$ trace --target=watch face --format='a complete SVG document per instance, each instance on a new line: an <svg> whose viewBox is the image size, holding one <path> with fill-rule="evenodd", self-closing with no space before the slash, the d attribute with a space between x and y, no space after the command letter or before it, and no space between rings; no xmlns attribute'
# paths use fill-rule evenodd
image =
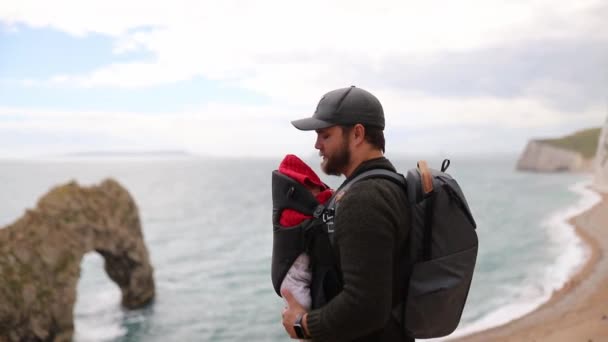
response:
<svg viewBox="0 0 608 342"><path fill-rule="evenodd" d="M294 327L294 329L298 338L305 338L303 328L299 324L295 324Z"/></svg>

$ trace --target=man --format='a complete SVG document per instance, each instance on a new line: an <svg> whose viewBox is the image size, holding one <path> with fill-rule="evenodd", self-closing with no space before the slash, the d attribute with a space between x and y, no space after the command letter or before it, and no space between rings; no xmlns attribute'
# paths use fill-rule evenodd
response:
<svg viewBox="0 0 608 342"><path fill-rule="evenodd" d="M409 221L405 191L398 185L386 179L372 178L357 182L339 198L339 206L334 221L334 241L333 245L342 282L342 289L323 306L306 312L287 290L282 293L289 305L283 310L283 324L288 334L293 338L310 338L317 341L414 341L405 336L402 328L392 313L394 307L404 299L405 274L401 258L409 230ZM385 124L383 109L377 98L364 89L352 87L334 90L324 95L311 118L291 122L299 130L315 130L317 134L315 146L322 158L321 169L329 175L345 175L345 183L367 170L379 168L395 171L394 167L383 155L385 149L383 132Z"/></svg>

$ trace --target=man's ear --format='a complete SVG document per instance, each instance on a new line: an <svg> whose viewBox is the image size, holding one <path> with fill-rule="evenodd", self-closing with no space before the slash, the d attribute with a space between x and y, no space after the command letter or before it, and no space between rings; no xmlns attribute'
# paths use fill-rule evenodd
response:
<svg viewBox="0 0 608 342"><path fill-rule="evenodd" d="M365 127L361 124L356 124L353 129L352 132L355 145L359 145L365 141Z"/></svg>

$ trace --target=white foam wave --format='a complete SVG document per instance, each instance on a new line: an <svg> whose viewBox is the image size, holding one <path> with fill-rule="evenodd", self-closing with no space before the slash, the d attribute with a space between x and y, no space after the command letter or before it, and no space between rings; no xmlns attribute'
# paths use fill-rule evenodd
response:
<svg viewBox="0 0 608 342"><path fill-rule="evenodd" d="M123 336L126 334L126 328L110 324L110 325L92 321L88 323L81 322L79 328L75 332L74 336L74 340L78 342L92 342L111 341Z"/></svg>
<svg viewBox="0 0 608 342"><path fill-rule="evenodd" d="M81 278L78 285L78 296L74 311L75 323L74 341L79 342L90 342L111 341L125 335L127 331L123 324L124 315L120 305L121 296L119 288L108 279L107 276L101 272L103 260L97 253L90 253L84 256L82 263Z"/></svg>
<svg viewBox="0 0 608 342"><path fill-rule="evenodd" d="M544 274L531 278L526 286L517 290L519 295L515 302L500 307L474 322L460 327L448 338L428 340L433 341L447 340L505 324L523 316L531 312L549 300L553 292L563 287L566 283L586 262L591 254L588 247L576 233L574 227L568 222L571 218L580 214L597 204L602 198L595 192L590 189L591 179L571 185L568 189L580 196L576 203L566 208L552 213L541 223L542 227L548 230L551 241L560 251L554 263L546 267Z"/></svg>
<svg viewBox="0 0 608 342"><path fill-rule="evenodd" d="M115 289L108 289L89 294L90 297L85 301L81 302L75 313L75 329L74 340L78 342L101 341L111 341L126 334L126 329L122 324L123 314L120 308L120 293Z"/></svg>

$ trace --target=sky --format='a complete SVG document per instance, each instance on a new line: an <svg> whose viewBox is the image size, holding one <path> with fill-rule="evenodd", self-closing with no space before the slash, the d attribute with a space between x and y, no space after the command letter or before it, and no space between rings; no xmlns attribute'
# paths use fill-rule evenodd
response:
<svg viewBox="0 0 608 342"><path fill-rule="evenodd" d="M143 151L178 150L202 156L225 157L281 157L285 154L314 155L314 132L297 131L289 121L312 115L321 96L330 90L355 85L376 94L385 109L387 155L420 155L437 156L518 154L530 138L556 137L605 123L608 110L608 1L580 0L350 1L214 1L184 0L160 1L72 0L50 1L9 0L0 2L0 158L33 158L91 151Z"/></svg>

